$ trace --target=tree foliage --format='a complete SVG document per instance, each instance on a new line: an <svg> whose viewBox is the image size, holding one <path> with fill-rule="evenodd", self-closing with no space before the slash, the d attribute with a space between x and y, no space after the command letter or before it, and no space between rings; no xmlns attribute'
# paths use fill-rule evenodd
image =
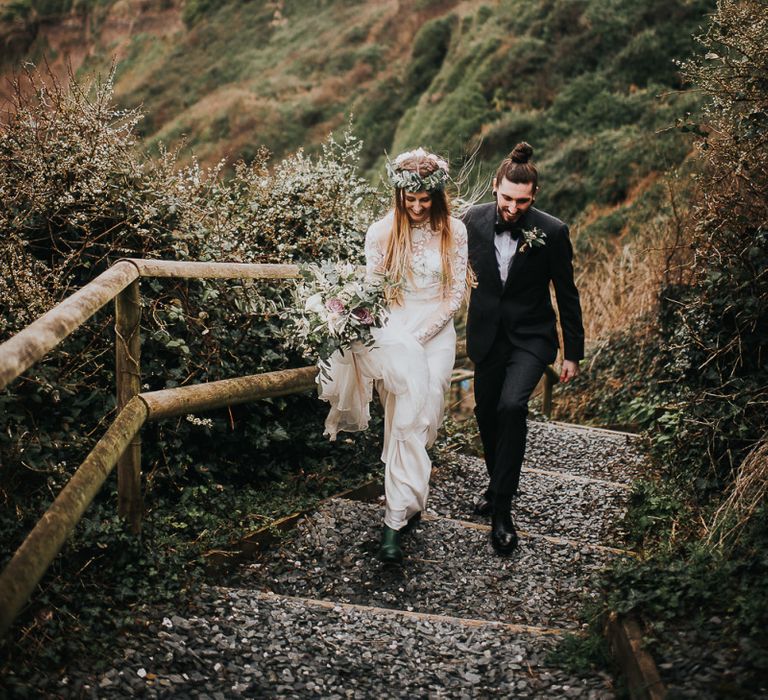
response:
<svg viewBox="0 0 768 700"><path fill-rule="evenodd" d="M0 138L0 225L6 234L0 245L0 283L9 302L0 319L2 335L6 338L122 257L289 263L328 257L362 261L363 232L371 216L372 190L355 172L359 143L352 139L328 142L318 156L311 159L299 153L271 167L265 150L251 164L237 163L232 178L222 179L219 168L177 167L175 152L153 159L142 155L133 131L141 114L113 107L111 79L85 88L73 79L66 90L33 72L25 76L35 90L18 90L16 106ZM148 280L144 282L143 383L153 389L275 369L297 360L279 350L280 329L266 302L282 292L259 284ZM70 450L81 430L91 432L101 417L98 411L76 416L59 414L61 393L90 397L107 413L111 405L112 367L103 357L111 346L107 310L45 363L4 392L3 460L45 470L53 462L74 457ZM55 432L63 417L68 431L58 457L31 449L45 434L33 396L52 392L55 385L58 393L46 427ZM241 429L254 431L252 444L262 449L288 430L286 425L264 426L284 402L275 402L253 414L244 411ZM169 431L158 427L157 438L170 433L186 450L207 444L210 436L195 438L182 420ZM190 456L154 452L148 441L149 460L157 457L183 471ZM231 430L229 415L214 422L225 435Z"/></svg>

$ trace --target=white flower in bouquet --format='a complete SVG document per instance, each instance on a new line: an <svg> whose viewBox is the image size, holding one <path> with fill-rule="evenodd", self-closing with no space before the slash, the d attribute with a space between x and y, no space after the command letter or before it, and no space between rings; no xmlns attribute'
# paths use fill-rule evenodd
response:
<svg viewBox="0 0 768 700"><path fill-rule="evenodd" d="M305 310L307 311L316 313L322 315L324 312L324 308L322 297L322 293L318 292L308 297L305 303Z"/></svg>
<svg viewBox="0 0 768 700"><path fill-rule="evenodd" d="M345 351L358 342L369 347L373 345L372 328L381 326L386 316L386 309L383 282L380 278L371 279L366 277L364 270L350 263L325 261L301 266L300 271L302 278L295 290L292 305L281 313L281 317L287 320L286 338L309 359L322 362L326 360L337 350Z"/></svg>

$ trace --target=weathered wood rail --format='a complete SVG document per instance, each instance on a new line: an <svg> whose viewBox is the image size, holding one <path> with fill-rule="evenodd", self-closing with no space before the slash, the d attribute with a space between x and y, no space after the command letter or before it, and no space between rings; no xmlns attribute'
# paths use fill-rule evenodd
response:
<svg viewBox="0 0 768 700"><path fill-rule="evenodd" d="M298 266L292 265L190 262L137 259L123 259L0 346L0 391L41 359L110 301L115 301L115 342L117 415L112 423L13 556L0 577L0 636L5 634L114 467L118 466L118 512L135 532L140 531L142 511L140 431L145 422L272 397L308 391L315 387L316 367L303 367L157 391L141 393L140 334L141 312L140 277L227 279L291 279L299 276ZM546 369L542 407L547 415L551 406L551 391L558 378L553 368ZM457 345L457 359L466 358L465 343Z"/></svg>

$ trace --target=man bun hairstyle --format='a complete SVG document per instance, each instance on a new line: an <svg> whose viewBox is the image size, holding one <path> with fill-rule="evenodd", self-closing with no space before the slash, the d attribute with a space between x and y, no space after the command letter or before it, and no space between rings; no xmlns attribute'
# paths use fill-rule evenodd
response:
<svg viewBox="0 0 768 700"><path fill-rule="evenodd" d="M498 169L494 178L494 182L498 184L504 179L506 179L513 183L518 183L522 184L531 183L534 195L538 186L538 172L536 167L531 160L534 151L532 146L526 142L519 142L502 162Z"/></svg>
<svg viewBox="0 0 768 700"><path fill-rule="evenodd" d="M533 154L533 149L531 145L526 142L519 142L508 156L509 159L515 163L522 164L528 163Z"/></svg>

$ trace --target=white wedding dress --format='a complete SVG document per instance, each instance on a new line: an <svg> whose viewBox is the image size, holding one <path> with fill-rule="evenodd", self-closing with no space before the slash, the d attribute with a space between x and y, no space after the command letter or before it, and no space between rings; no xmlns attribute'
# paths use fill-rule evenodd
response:
<svg viewBox="0 0 768 700"><path fill-rule="evenodd" d="M385 524L396 530L401 529L409 518L426 507L431 465L426 449L434 442L443 417L445 396L455 359L456 335L452 320L463 300L466 288L467 236L465 225L459 219L451 218L454 246L451 257L453 282L447 295L443 294L440 240L427 223L412 228L412 255L410 276L403 284L403 305L390 307L388 320L382 328L373 329L374 348L357 347L331 356L318 380L320 398L330 402L331 406L325 425L327 435L334 440L339 431L358 431L367 428L370 416L369 409L374 384L385 411L385 421L382 460L385 464ZM391 213L370 226L366 236L365 247L367 275L380 275L393 218Z"/></svg>

